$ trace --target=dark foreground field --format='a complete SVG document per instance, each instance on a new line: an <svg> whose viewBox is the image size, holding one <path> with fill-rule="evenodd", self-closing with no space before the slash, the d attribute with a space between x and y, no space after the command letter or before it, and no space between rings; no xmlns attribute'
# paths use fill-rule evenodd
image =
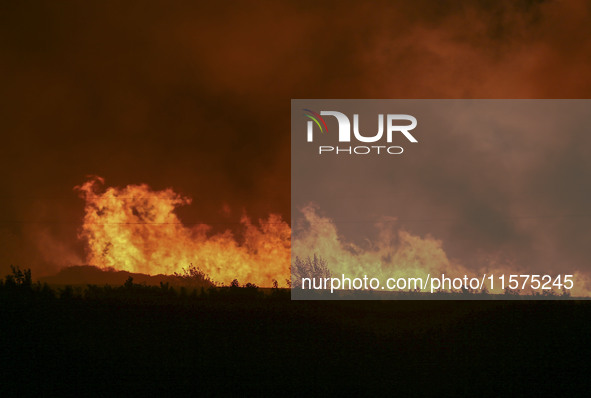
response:
<svg viewBox="0 0 591 398"><path fill-rule="evenodd" d="M591 330L591 307L588 302L566 301L475 301L291 302L288 291L277 290L265 295L255 289L238 288L212 294L198 295L170 290L166 286L150 288L131 284L113 289L90 288L78 295L66 289L56 293L38 286L4 286L0 290L0 366L2 374L1 391L12 395L53 395L64 389L95 395L108 389L122 395L136 396L140 390L167 393L180 390L203 393L255 394L261 390L267 395L298 395L311 392L315 395L337 389L368 395L386 390L389 395L498 395L516 396L536 391L564 393L587 387L589 375L589 338Z"/></svg>

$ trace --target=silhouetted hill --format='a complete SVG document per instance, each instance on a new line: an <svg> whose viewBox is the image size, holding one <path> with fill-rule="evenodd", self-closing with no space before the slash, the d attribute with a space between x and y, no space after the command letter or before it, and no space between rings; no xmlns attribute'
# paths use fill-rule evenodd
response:
<svg viewBox="0 0 591 398"><path fill-rule="evenodd" d="M544 392L540 396L580 396L587 383L591 308L590 302L573 300L509 301L291 301L288 289L274 289L266 296L253 285L219 287L196 294L180 288L178 293L165 283L159 287L136 284L129 280L117 287L86 286L78 292L71 288L55 289L32 282L31 271L16 268L0 284L0 396L62 396L60 388L70 389L75 396L118 396L144 387L151 395L169 395L173 388L185 391L185 395L254 395L259 389L269 395L318 395L342 389L349 395L372 396L388 391L391 395L426 396L530 396L536 389ZM127 272L103 271L94 267L76 267L61 271L61 282L81 279L67 279L64 275L94 275L108 282L107 276L134 276Z"/></svg>
<svg viewBox="0 0 591 398"><path fill-rule="evenodd" d="M126 271L120 271L112 269L102 269L95 266L85 265L68 267L61 270L55 275L39 278L40 283L46 283L52 286L62 286L69 285L73 286L82 285L105 285L118 286L123 285L128 278L132 277L135 284L144 284L148 286L158 286L162 283L168 283L172 286L186 286L191 284L189 280L173 275L163 275L161 274L153 276L139 273L134 273Z"/></svg>

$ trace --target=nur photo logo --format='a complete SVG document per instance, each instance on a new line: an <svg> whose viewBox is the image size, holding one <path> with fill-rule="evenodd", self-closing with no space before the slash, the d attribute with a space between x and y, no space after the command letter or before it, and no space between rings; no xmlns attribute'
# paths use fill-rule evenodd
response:
<svg viewBox="0 0 591 398"><path fill-rule="evenodd" d="M323 135L329 132L324 116L332 116L338 125L338 136L330 137L332 141L336 140L340 143L346 143L357 142L376 145L360 145L355 146L323 145L318 145L318 154L333 154L337 155L344 154L366 155L371 153L397 155L402 154L404 150L401 146L391 145L394 136L400 134L411 143L418 143L418 141L410 131L417 127L417 120L414 116L403 114L377 114L377 133L368 135L360 131L360 117L358 113L353 113L353 129L349 117L342 112L334 111L322 111L318 113L309 109L303 109L306 119L306 138L309 143L314 142L314 131L318 131ZM324 138L322 144L328 139ZM389 145L377 145L381 143Z"/></svg>

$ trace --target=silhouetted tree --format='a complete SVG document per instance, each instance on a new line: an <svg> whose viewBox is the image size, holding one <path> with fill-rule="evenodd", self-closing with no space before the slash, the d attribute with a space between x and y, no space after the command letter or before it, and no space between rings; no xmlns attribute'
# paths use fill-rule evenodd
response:
<svg viewBox="0 0 591 398"><path fill-rule="evenodd" d="M178 278L184 283L192 287L197 288L204 287L208 287L216 285L207 274L198 267L196 267L191 263L187 269L183 268L181 273L174 272L174 275Z"/></svg>
<svg viewBox="0 0 591 398"><path fill-rule="evenodd" d="M127 289L132 289L134 285L133 281L133 277L129 276L127 280L125 281L124 286Z"/></svg>
<svg viewBox="0 0 591 398"><path fill-rule="evenodd" d="M12 274L5 276L6 286L20 287L29 289L32 287L32 283L31 270L29 269L22 270L18 267L11 265Z"/></svg>
<svg viewBox="0 0 591 398"><path fill-rule="evenodd" d="M60 300L70 300L74 298L74 290L72 286L68 285L61 290L60 295Z"/></svg>
<svg viewBox="0 0 591 398"><path fill-rule="evenodd" d="M326 260L321 257L314 254L313 258L308 257L307 259L303 260L296 256L295 260L291 267L292 279L293 287L300 287L301 285L302 278L331 278L331 273L327 266Z"/></svg>

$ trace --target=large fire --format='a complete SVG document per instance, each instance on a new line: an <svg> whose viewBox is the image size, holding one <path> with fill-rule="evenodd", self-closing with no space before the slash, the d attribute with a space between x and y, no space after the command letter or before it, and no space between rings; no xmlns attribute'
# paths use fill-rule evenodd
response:
<svg viewBox="0 0 591 398"><path fill-rule="evenodd" d="M192 199L181 196L170 189L156 191L144 184L127 186L123 188L108 187L101 193L101 187L105 180L99 177L94 177L76 188L86 201L83 225L79 237L87 243L87 262L93 265L149 274L170 274L178 272L192 264L198 267L215 281L227 284L236 279L243 283L250 282L262 286L270 286L274 278L282 286L289 277L290 249L290 226L277 215L270 215L267 220L259 220L259 225L254 225L245 215L241 221L243 232L240 241L230 230L217 234L210 234L211 227L205 225L185 226L174 212L177 207L190 204Z"/></svg>
<svg viewBox="0 0 591 398"><path fill-rule="evenodd" d="M177 194L171 189L155 191L145 184L127 186L123 188L108 187L103 189L104 180L96 176L76 188L86 202L84 221L79 236L87 243L87 264L153 275L180 272L191 264L201 269L215 281L226 285L236 278L243 283L250 282L262 286L271 286L274 279L283 287L291 280L290 263L292 256L291 227L279 216L273 214L256 225L245 215L241 220L242 232L237 236L229 230L222 233L212 234L210 226L203 224L186 226L174 212L177 207L190 204L192 199ZM381 231L377 239L363 247L345 240L339 233L334 221L321 215L315 206L310 205L301 209L302 218L294 228L293 257L305 258L316 255L321 257L333 275L343 274L352 278L366 276L383 280L388 278L436 276L443 274L449 277L480 277L483 273L496 275L528 273L526 269L519 268L512 264L491 263L486 269L473 270L449 259L444 251L442 242L430 236L420 237L396 227L396 223L391 220L375 226ZM589 296L589 279L575 270L575 287L572 291L573 295Z"/></svg>
<svg viewBox="0 0 591 398"><path fill-rule="evenodd" d="M321 256L333 276L344 275L349 278L361 278L365 275L369 278L377 278L383 281L389 278L424 278L428 275L439 278L442 274L450 278L480 278L484 275L507 276L514 274L518 275L535 273L535 269L528 269L512 263L503 263L493 260L485 268L477 269L469 268L462 264L449 258L443 248L443 242L430 236L421 237L410 233L397 225L396 220L385 220L375 226L379 232L377 238L363 245L347 241L340 235L334 220L321 215L318 208L312 204L301 209L302 217L293 227L294 238L292 244L293 256L305 257L314 254ZM573 275L574 286L570 293L575 296L591 296L591 282L588 276L576 270L566 269L560 273ZM494 289L486 289L493 293L503 293L499 281L495 279ZM520 294L531 294L531 289L526 288ZM562 291L553 287L555 294Z"/></svg>
<svg viewBox="0 0 591 398"><path fill-rule="evenodd" d="M326 262L332 274L337 275L344 274L348 277L355 278L366 276L382 279L405 277L423 277L429 274L433 275L444 274L454 277L474 274L466 268L449 260L442 246L442 242L431 237L424 238L414 235L403 229L396 228L396 223L391 221L376 225L379 231L378 238L371 242L366 242L366 248L351 242L345 241L339 234L335 222L327 217L319 215L318 209L312 205L308 205L301 210L303 216L301 225L294 226L294 237L293 248L294 254L302 257L310 253L318 253Z"/></svg>

